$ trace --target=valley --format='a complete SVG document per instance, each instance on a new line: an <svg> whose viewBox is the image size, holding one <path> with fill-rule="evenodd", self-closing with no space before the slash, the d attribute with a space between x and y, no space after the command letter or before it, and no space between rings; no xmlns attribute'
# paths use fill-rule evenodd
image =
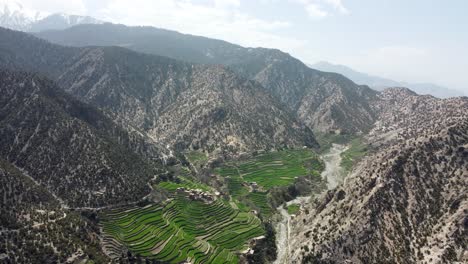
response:
<svg viewBox="0 0 468 264"><path fill-rule="evenodd" d="M357 84L341 74L314 69L287 52L275 48L246 47L224 41L148 26L132 26L109 23L83 15L31 13L20 4L0 0L0 263L153 264L237 264L384 263L425 264L468 263L468 97L439 98L419 94L405 87L391 87L377 91L365 84ZM333 3L338 10L340 1L316 1L322 4ZM194 3L183 1L179 8L191 7ZM230 3L222 8L235 8L237 0ZM283 1L260 1L273 6ZM219 8L220 1L214 1L212 8ZM250 18L236 14L231 19Z"/></svg>
<svg viewBox="0 0 468 264"><path fill-rule="evenodd" d="M304 200L294 196L308 194L323 187L320 176L324 166L318 154L309 149L297 149L258 153L226 162L210 171L211 178L216 178L225 182L219 190L197 180L187 167L175 168L174 181L161 181L154 185L154 189L162 191L167 197L160 202L148 202L143 204L102 211L100 215L103 236L103 246L108 255L116 260L127 254L127 248L134 259L147 258L170 263L178 263L183 260L188 260L193 263L239 263L239 253L243 251L242 259L246 259L253 251L257 240L265 239L265 226L280 220L280 226L288 221L283 214L289 214L280 206L276 212L274 205L292 199L283 206L291 205ZM201 168L209 161L203 153L189 152L187 157L195 167ZM310 186L296 189L294 183L306 181ZM272 196L274 193L282 194L284 201ZM283 230L276 234L283 238ZM283 249L279 249L279 255L283 254Z"/></svg>
<svg viewBox="0 0 468 264"><path fill-rule="evenodd" d="M277 260L273 263L280 264L287 263L291 258L290 254L291 250L290 244L291 228L291 224L290 224L292 217L295 217L299 210L304 210L305 205L310 202L310 200L315 198L312 196L303 196L287 202L277 208L281 218L276 227L277 233L277 245L278 253ZM324 163L324 169L321 174L322 178L326 183L328 191L335 188L342 183L346 175L346 171L342 165L342 160L341 155L351 147L347 145L332 143L332 147L320 156ZM318 191L315 195L320 196L327 190L323 189L321 193Z"/></svg>
<svg viewBox="0 0 468 264"><path fill-rule="evenodd" d="M328 152L325 153L321 156L325 164L325 169L321 175L323 179L327 181L327 189L331 190L335 188L343 182L346 173L345 169L342 165L342 159L341 155L349 149L349 146L345 145L337 144L334 143Z"/></svg>

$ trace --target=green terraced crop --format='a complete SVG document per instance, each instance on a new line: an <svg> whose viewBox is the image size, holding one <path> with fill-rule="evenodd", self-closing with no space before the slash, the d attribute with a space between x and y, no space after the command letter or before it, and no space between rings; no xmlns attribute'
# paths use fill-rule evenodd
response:
<svg viewBox="0 0 468 264"><path fill-rule="evenodd" d="M324 167L317 154L311 150L305 149L298 149L294 150L285 150L281 151L264 153L253 157L247 160L233 161L225 164L221 167L214 169L216 173L224 178L229 192L238 208L246 211L247 207L258 210L264 218L271 216L274 210L271 206L268 197L269 190L274 187L280 187L292 185L297 177L306 176L312 177L320 179L320 174ZM255 188L254 182L261 188Z"/></svg>
<svg viewBox="0 0 468 264"><path fill-rule="evenodd" d="M272 212L272 209L268 202L267 193L265 192L253 192L249 194L248 197L252 202L260 211L261 214L269 216Z"/></svg>
<svg viewBox="0 0 468 264"><path fill-rule="evenodd" d="M177 178L181 181L179 183L173 182L159 182L158 186L169 191L176 191L178 187L179 188L192 189L199 189L205 191L211 191L212 189L211 187L202 183L193 181L185 177L180 176Z"/></svg>
<svg viewBox="0 0 468 264"><path fill-rule="evenodd" d="M175 195L174 199L164 205L152 205L141 208L129 208L117 210L111 210L102 215L103 232L112 236L118 241L128 247L134 254L171 263L178 263L185 260L189 260L194 263L238 263L238 258L236 253L245 247L247 242L251 239L264 234L263 228L259 219L252 214L234 209L221 200L208 204L198 201L191 201L181 195Z"/></svg>
<svg viewBox="0 0 468 264"><path fill-rule="evenodd" d="M266 189L269 189L276 186L287 186L293 183L296 177L311 175L319 175L320 170L323 170L323 166L318 157L313 151L304 149L298 150L286 150L275 152L271 152L259 155L247 161L234 162L216 170L221 176L240 179L242 184L242 181L250 183L255 182ZM237 192L239 188L233 185L232 189L228 184L229 189Z"/></svg>

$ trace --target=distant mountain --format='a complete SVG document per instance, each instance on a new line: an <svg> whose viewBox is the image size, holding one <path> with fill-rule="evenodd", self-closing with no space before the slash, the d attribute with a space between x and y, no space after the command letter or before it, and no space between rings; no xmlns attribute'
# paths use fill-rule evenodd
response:
<svg viewBox="0 0 468 264"><path fill-rule="evenodd" d="M370 87L380 91L386 88L391 87L407 87L419 94L423 95L427 94L432 95L439 98L446 98L460 96L465 96L462 92L454 90L448 88L433 84L429 83L411 83L399 82L392 80L375 76L370 75L356 71L346 66L333 64L326 62L322 61L315 64L309 65L311 68L316 69L327 72L335 72L343 75L350 79L354 82L361 85L369 85Z"/></svg>
<svg viewBox="0 0 468 264"><path fill-rule="evenodd" d="M339 74L326 73L311 69L298 60L286 53L274 49L254 48L246 48L223 41L179 33L172 31L150 27L128 27L123 25L103 24L101 25L82 25L59 31L48 31L37 34L37 36L61 45L76 46L122 46L140 52L164 56L195 63L220 64L227 66L238 74L261 84L266 91L276 97L294 113L298 119L306 124L310 128L320 132L325 132L338 130L349 133L355 133L368 131L375 120L368 104L369 99L376 96L376 92L365 86L359 86Z"/></svg>
<svg viewBox="0 0 468 264"><path fill-rule="evenodd" d="M84 24L99 24L104 22L88 16L83 16L71 15L60 13L52 14L50 15L26 9L18 2L7 0L0 0L0 27L10 28L15 30L37 32L47 30L55 30L64 29L75 25Z"/></svg>
<svg viewBox="0 0 468 264"><path fill-rule="evenodd" d="M65 29L76 25L85 24L100 24L104 22L88 16L69 15L61 13L57 13L48 16L35 22L30 25L30 29L27 31L35 32L39 32L47 30L54 30Z"/></svg>
<svg viewBox="0 0 468 264"><path fill-rule="evenodd" d="M135 130L163 145L168 145L180 150L193 149L212 151L224 149L241 150L268 149L278 147L288 147L317 146L312 131L303 125L275 98L266 92L259 84L240 77L230 70L218 65L206 66L182 62L169 58L138 53L120 47L75 48L58 46L24 33L4 29L0 29L0 37L4 40L0 44L0 67L40 72L55 80L66 91L80 99L102 109L113 119L132 130Z"/></svg>

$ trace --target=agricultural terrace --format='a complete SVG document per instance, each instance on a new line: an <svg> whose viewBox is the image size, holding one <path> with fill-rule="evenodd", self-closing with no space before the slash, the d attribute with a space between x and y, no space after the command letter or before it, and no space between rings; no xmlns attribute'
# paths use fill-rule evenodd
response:
<svg viewBox="0 0 468 264"><path fill-rule="evenodd" d="M224 178L229 192L232 197L237 200L251 205L250 207L258 210L266 216L272 213L272 209L269 204L268 199L268 191L273 187L277 187L288 186L294 183L295 179L302 176L319 177L324 166L317 154L311 150L305 149L297 150L286 150L261 154L253 157L248 160L230 162L215 170L216 173ZM239 204L239 208L243 207Z"/></svg>
<svg viewBox="0 0 468 264"><path fill-rule="evenodd" d="M108 244L113 244L117 241L125 246L136 255L170 263L177 263L187 260L193 263L238 263L238 252L247 248L248 241L265 233L260 220L251 213L243 212L233 208L223 201L219 199L210 204L199 201L189 200L181 195L177 195L165 205L151 205L144 207L108 211L102 217L103 230Z"/></svg>
<svg viewBox="0 0 468 264"><path fill-rule="evenodd" d="M213 188L205 184L192 180L188 177L179 176L178 179L177 177L178 182L160 182L158 185L159 187L172 192L176 191L178 188L193 189L200 189L200 190L208 192L213 191Z"/></svg>
<svg viewBox="0 0 468 264"><path fill-rule="evenodd" d="M258 155L246 161L239 161L229 163L216 171L223 177L229 177L238 180L232 180L232 189L239 193L238 183L246 182L249 183L255 182L260 186L267 190L273 187L280 186L287 186L293 183L296 177L305 176L319 176L322 169L323 171L323 165L317 154L310 150L306 149L298 150L286 150L275 152L271 152Z"/></svg>

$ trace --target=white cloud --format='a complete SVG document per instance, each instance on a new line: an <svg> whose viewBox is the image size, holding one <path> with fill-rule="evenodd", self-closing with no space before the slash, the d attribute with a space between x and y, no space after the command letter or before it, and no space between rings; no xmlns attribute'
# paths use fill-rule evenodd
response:
<svg viewBox="0 0 468 264"><path fill-rule="evenodd" d="M310 17L315 18L323 18L329 15L328 12L324 11L319 5L312 3L310 3L305 6L306 10Z"/></svg>
<svg viewBox="0 0 468 264"><path fill-rule="evenodd" d="M20 2L25 8L45 13L64 13L80 15L86 15L87 11L85 4L82 0L69 0L65 1L61 0L21 0L16 2Z"/></svg>
<svg viewBox="0 0 468 264"><path fill-rule="evenodd" d="M175 30L196 35L201 35L209 37L218 38L246 46L252 46L273 47L289 51L306 46L305 42L298 39L283 37L279 36L276 32L282 29L288 28L292 25L288 21L274 20L266 20L255 17L241 11L241 2L237 0L213 0L204 4L196 3L189 0L116 0L109 2L107 6L97 12L99 18L118 23L130 25L148 25Z"/></svg>
<svg viewBox="0 0 468 264"><path fill-rule="evenodd" d="M214 0L214 3L215 7L221 8L238 7L241 5L240 0Z"/></svg>
<svg viewBox="0 0 468 264"><path fill-rule="evenodd" d="M294 2L301 4L311 18L319 19L324 18L331 15L336 12L343 14L350 14L349 10L344 6L341 0L291 0Z"/></svg>
<svg viewBox="0 0 468 264"><path fill-rule="evenodd" d="M343 14L347 14L350 12L344 6L341 0L324 0L324 2L328 3L330 5L336 10Z"/></svg>

